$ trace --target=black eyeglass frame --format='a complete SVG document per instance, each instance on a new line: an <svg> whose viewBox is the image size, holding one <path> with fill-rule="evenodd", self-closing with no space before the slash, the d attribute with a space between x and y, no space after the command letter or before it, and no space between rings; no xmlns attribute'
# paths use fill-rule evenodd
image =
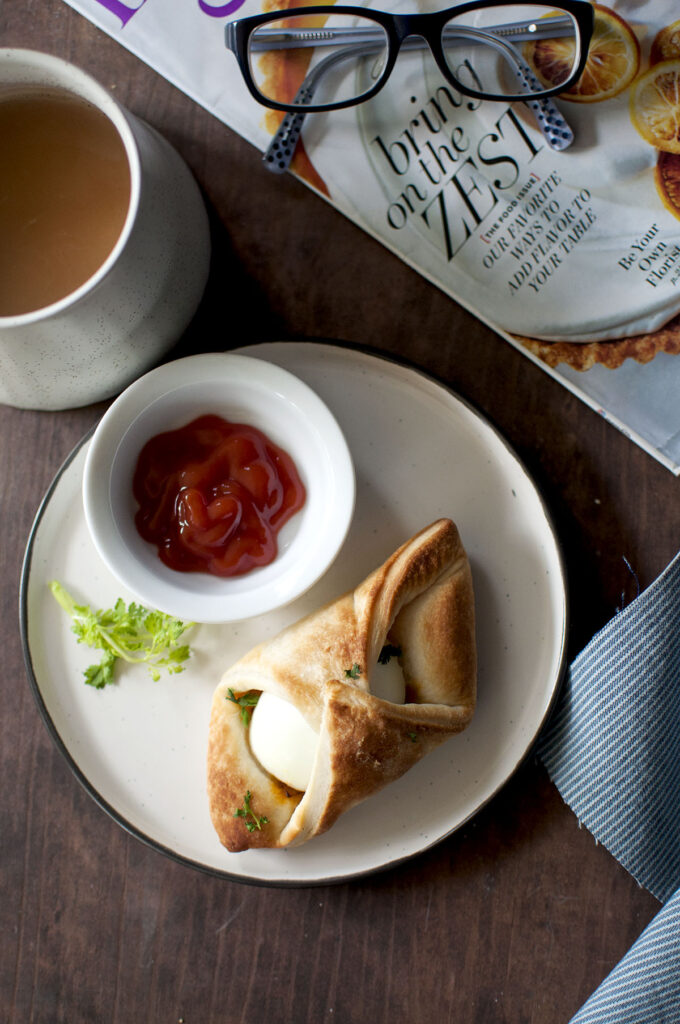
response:
<svg viewBox="0 0 680 1024"><path fill-rule="evenodd" d="M572 16L575 21L580 52L572 73L559 85L536 93L500 94L481 92L457 80L452 73L445 58L442 43L443 28L453 17L470 11L511 6L510 0L471 0L441 11L396 15L369 8L328 4L273 11L232 21L225 26L225 44L235 55L246 86L256 101L268 108L292 113L303 112L324 112L355 106L372 98L383 88L393 69L403 42L410 36L421 36L427 43L443 77L462 94L472 98L512 102L552 97L564 92L583 73L593 32L594 12L589 0L557 0L556 7ZM251 73L248 52L249 39L253 32L269 22L306 15L313 15L349 14L376 22L386 32L388 52L382 75L373 87L358 97L329 104L299 104L283 103L263 95L257 87ZM522 7L551 7L549 0L518 0Z"/></svg>

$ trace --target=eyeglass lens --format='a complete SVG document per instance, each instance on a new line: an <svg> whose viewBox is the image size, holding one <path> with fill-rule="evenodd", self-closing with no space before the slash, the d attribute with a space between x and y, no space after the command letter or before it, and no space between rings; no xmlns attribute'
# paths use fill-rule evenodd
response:
<svg viewBox="0 0 680 1024"><path fill-rule="evenodd" d="M371 19L352 15L334 14L330 17L305 15L285 17L259 27L251 34L249 44L249 60L251 75L264 98L294 104L297 87L304 81L306 87L296 99L300 106L332 104L359 100L383 77L388 53L388 39L383 27Z"/></svg>
<svg viewBox="0 0 680 1024"><path fill-rule="evenodd" d="M326 15L293 14L258 26L250 35L248 57L251 74L263 98L305 107L357 102L384 77L389 49L387 34L381 25L369 17L330 12ZM455 11L442 29L441 40L445 62L455 80L478 92L507 97L539 93L560 85L571 76L578 60L578 30L572 15L553 6L510 4L473 10L456 16ZM427 46L420 36L406 39L402 48L412 50Z"/></svg>
<svg viewBox="0 0 680 1024"><path fill-rule="evenodd" d="M578 28L571 15L552 6L507 4L491 8L478 9L450 18L443 29L442 40L444 57L453 76L479 92L505 96L521 93L538 93L558 86L570 78L578 62Z"/></svg>

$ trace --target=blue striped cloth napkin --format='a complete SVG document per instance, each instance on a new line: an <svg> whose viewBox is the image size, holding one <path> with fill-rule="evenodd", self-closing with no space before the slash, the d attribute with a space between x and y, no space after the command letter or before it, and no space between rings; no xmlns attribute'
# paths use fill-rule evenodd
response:
<svg viewBox="0 0 680 1024"><path fill-rule="evenodd" d="M680 1024L680 553L661 576L599 632L571 665L556 710L540 738L537 751L562 796L584 826L646 888L664 904L655 919L572 1020L574 1024Z"/></svg>

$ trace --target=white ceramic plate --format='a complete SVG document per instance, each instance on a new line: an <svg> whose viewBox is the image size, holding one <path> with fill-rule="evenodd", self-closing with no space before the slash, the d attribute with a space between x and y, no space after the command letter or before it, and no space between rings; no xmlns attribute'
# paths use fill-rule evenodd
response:
<svg viewBox="0 0 680 1024"><path fill-rule="evenodd" d="M55 577L84 602L104 608L124 593L93 550L81 508L80 493L87 438L62 467L38 514L28 546L22 582L22 627L29 677L46 724L76 774L95 800L126 829L158 850L198 867L242 881L290 885L326 883L379 870L422 851L460 827L498 791L525 757L547 715L560 680L565 650L566 599L562 560L553 528L534 484L503 439L480 416L447 389L418 372L374 356L330 344L288 342L249 347L247 353L277 363L307 382L330 407L346 436L356 464L357 510L345 543L329 572L296 603L259 619L225 626L199 626L190 637L194 655L185 673L153 682L142 669L122 671L117 684L97 692L83 683L81 673L92 660L92 652L76 643L66 616L47 589ZM415 531L441 515L457 522L471 561L476 596L479 657L479 702L473 723L382 792L345 814L329 832L297 849L229 854L219 844L210 821L203 774L210 699L223 670L255 644L358 582Z"/></svg>

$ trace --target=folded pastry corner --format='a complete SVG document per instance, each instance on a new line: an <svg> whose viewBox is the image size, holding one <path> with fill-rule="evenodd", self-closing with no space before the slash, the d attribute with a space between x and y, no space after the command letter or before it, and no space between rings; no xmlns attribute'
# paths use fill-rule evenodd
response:
<svg viewBox="0 0 680 1024"><path fill-rule="evenodd" d="M439 519L412 537L356 588L282 631L278 636L254 648L225 673L214 694L210 718L207 760L207 781L211 818L221 843L232 853L255 847L295 846L327 830L346 810L405 773L428 752L469 725L476 703L476 656L474 599L470 566L456 526L450 519ZM258 716L265 717L265 708L286 765L288 741L293 762L307 751L307 768L295 765L276 774L263 751ZM391 658L397 661L403 674L403 698L387 699L377 694L381 664ZM296 717L292 734L285 735L289 713Z"/></svg>

